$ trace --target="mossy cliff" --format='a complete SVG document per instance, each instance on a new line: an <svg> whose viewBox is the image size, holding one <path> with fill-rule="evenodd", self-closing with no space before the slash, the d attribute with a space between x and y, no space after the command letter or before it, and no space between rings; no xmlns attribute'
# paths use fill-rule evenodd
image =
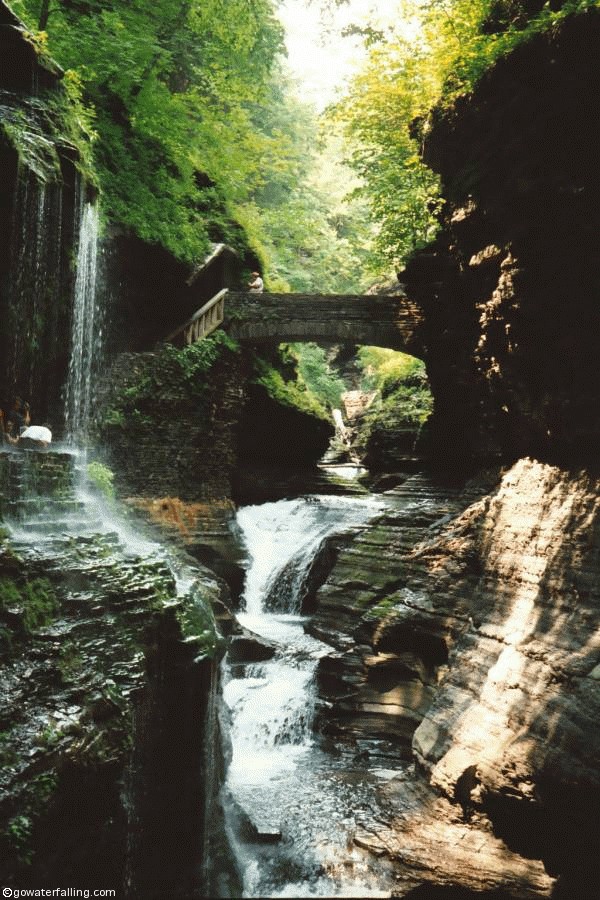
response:
<svg viewBox="0 0 600 900"><path fill-rule="evenodd" d="M157 558L157 546L132 552L115 533L105 531L93 508L82 506L73 492L75 474L72 455L26 452L0 454L0 482L4 496L3 511L17 529L10 540L3 531L0 546L0 629L2 665L0 836L5 884L40 887L67 878L90 887L110 887L134 897L188 897L204 888L196 863L206 852L206 821L210 818L219 762L213 756L215 722L210 699L216 687L216 667L222 648L212 610L226 589L207 569L181 569L188 588L178 588L166 558Z"/></svg>
<svg viewBox="0 0 600 900"><path fill-rule="evenodd" d="M5 251L0 258L0 397L5 403L15 391L33 400L37 417L58 417L61 389L67 373L73 279L72 252L76 245L80 202L95 193L90 162L90 144L68 78L45 54L4 2L0 2L0 242Z"/></svg>
<svg viewBox="0 0 600 900"><path fill-rule="evenodd" d="M236 472L243 464L266 461L283 466L311 466L323 455L333 428L307 392L296 385L294 366L283 361L275 350L270 356L243 350L221 330L210 337L180 351L167 345L153 353L121 355L116 361L103 389L97 424L98 433L107 450L107 458L115 473L115 484L121 496L155 498L172 496L191 503L231 499L235 491Z"/></svg>
<svg viewBox="0 0 600 900"><path fill-rule="evenodd" d="M596 62L600 48L600 11L592 9L566 19L560 27L536 36L496 63L470 95L459 99L450 107L436 110L424 139L424 160L441 175L445 201L443 229L435 243L415 255L402 276L410 298L421 306L426 317L421 336L435 403L427 448L441 460L502 453L512 458L530 452L556 458L590 458L600 447L600 387L597 348L600 284L600 180L596 153L600 137L597 101L600 89L600 72Z"/></svg>

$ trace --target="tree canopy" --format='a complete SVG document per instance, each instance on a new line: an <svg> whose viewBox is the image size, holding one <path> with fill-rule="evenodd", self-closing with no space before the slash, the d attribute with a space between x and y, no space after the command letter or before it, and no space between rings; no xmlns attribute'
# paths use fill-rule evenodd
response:
<svg viewBox="0 0 600 900"><path fill-rule="evenodd" d="M146 241L160 243L179 258L192 263L204 255L210 241L225 241L243 251L250 247L263 261L268 283L279 289L358 290L360 265L368 244L368 234L338 192L335 209L330 211L326 188L313 179L323 157L332 165L331 144L319 141L319 125L314 110L295 97L282 71L283 29L276 15L278 0L110 0L13 0L14 10L27 22L37 40L67 71L66 82L90 133L95 134L94 159L103 196L103 213L110 221L133 231Z"/></svg>
<svg viewBox="0 0 600 900"><path fill-rule="evenodd" d="M434 105L450 105L458 95L470 92L482 74L502 56L536 32L556 28L565 17L599 5L598 0L396 0L393 24L384 31L358 24L351 29L356 34L362 33L369 51L367 62L351 84L343 100L330 113L343 126L353 148L351 162L362 180L355 193L367 202L377 230L373 268L401 267L409 254L432 237L436 228L436 214L440 205L439 184L432 172L421 161L418 135L426 133L428 116ZM327 0L331 4L345 0Z"/></svg>

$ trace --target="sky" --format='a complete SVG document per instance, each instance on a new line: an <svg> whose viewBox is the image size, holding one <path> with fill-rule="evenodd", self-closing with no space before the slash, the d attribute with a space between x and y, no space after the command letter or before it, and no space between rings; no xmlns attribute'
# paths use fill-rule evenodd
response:
<svg viewBox="0 0 600 900"><path fill-rule="evenodd" d="M280 9L279 16L286 30L286 42L288 53L288 65L294 77L298 80L301 93L304 98L312 101L320 111L336 98L336 93L365 57L361 39L353 37L342 37L341 32L350 23L364 24L368 22L376 26L388 24L392 18L395 5L393 1L355 0L334 9L330 15L321 14L318 3L309 4L306 0L285 0Z"/></svg>

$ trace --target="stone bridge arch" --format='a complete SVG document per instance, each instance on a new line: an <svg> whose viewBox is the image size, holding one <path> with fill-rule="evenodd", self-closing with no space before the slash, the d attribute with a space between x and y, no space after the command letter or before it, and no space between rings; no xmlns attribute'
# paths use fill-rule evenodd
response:
<svg viewBox="0 0 600 900"><path fill-rule="evenodd" d="M416 356L422 355L416 336L422 317L418 308L405 297L385 295L319 295L292 293L283 294L267 293L260 294L227 292L222 327L238 341L251 343L312 342L335 343L346 342L383 347L406 352Z"/></svg>

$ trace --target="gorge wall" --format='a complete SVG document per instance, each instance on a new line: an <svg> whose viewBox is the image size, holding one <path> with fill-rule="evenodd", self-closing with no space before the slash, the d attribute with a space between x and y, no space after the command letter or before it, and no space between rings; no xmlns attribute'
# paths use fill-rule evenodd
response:
<svg viewBox="0 0 600 900"><path fill-rule="evenodd" d="M362 823L355 838L358 844L395 861L402 885L453 886L480 892L504 891L507 898L553 897L586 899L596 897L599 878L596 815L600 799L597 672L600 661L598 637L599 482L585 471L573 472L526 458L504 471L490 470L462 486L422 475L412 476L393 492L400 507L358 536L333 539L333 567L311 601L315 611L309 630L336 647L319 665L320 730L341 743L374 740L383 758L413 760L416 767L409 777L401 769L380 791L388 810L384 821Z"/></svg>
<svg viewBox="0 0 600 900"><path fill-rule="evenodd" d="M541 456L590 459L598 449L600 437L599 400L600 388L596 349L599 322L600 220L600 181L596 159L600 128L597 110L600 76L596 62L600 45L600 12L591 9L518 47L486 73L472 95L458 100L452 107L435 110L429 132L423 136L425 161L441 175L445 204L442 230L436 242L414 256L402 277L410 297L422 307L426 321L421 333L436 409L429 429L431 450L442 457L501 453L512 458L531 452Z"/></svg>
<svg viewBox="0 0 600 900"><path fill-rule="evenodd" d="M50 883L112 889L131 897L186 897L209 893L201 861L207 857L221 762L214 703L222 644L212 611L229 595L223 581L189 557L164 555L161 548L124 534L122 518L96 494L82 499L78 452L48 452L4 446L0 450L0 867L6 888L47 888ZM55 437L61 436L83 210L96 191L76 117L61 84L63 74L0 1L0 238L5 252L0 256L0 404L4 410L15 392L30 400L35 423L50 419Z"/></svg>
<svg viewBox="0 0 600 900"><path fill-rule="evenodd" d="M37 47L5 3L0 3L0 230L0 242L5 249L0 258L0 399L6 404L15 392L30 400L38 422L49 416L57 429L62 425L61 392L68 368L73 284L72 249L76 245L82 202L96 191L82 176L84 169L81 150L83 139L69 113L69 105L61 84L63 72Z"/></svg>
<svg viewBox="0 0 600 900"><path fill-rule="evenodd" d="M14 530L0 530L0 606L1 708L0 851L5 884L37 888L66 879L91 887L110 887L131 897L187 897L206 890L199 861L206 855L210 835L205 823L215 815L213 805L218 785L219 757L214 755L216 725L211 699L217 687L221 639L216 631L212 609L226 594L225 586L208 570L180 560L177 580L159 547L136 543L103 526L95 503L83 504L77 492L76 458L70 454L11 450L0 452L0 515Z"/></svg>

